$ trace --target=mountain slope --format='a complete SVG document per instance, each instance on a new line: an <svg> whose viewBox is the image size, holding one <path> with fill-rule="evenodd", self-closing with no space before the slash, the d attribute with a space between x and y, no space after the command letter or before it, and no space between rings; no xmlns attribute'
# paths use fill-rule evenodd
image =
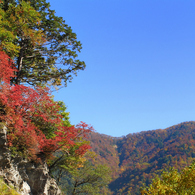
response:
<svg viewBox="0 0 195 195"><path fill-rule="evenodd" d="M89 139L91 143L92 149L97 155L96 160L99 163L108 165L111 169L113 178L115 178L118 176L119 168L119 163L120 163L119 159L119 155L117 149L117 142L119 139L120 138L116 138L102 134L96 133L92 132L94 133L91 133Z"/></svg>
<svg viewBox="0 0 195 195"><path fill-rule="evenodd" d="M160 174L162 171L162 169L168 169L168 167L173 166L176 168L180 169L188 165L192 162L195 157L195 122L186 122L161 130L161 129L130 134L121 138L114 138L109 136L98 134L97 133L92 135L91 136L92 149L98 154L99 161L104 163L111 167L113 171L113 181L109 184L110 189L115 193L112 194L139 194L139 190L141 186L145 183L147 186L151 181L151 179L155 177L156 174Z"/></svg>

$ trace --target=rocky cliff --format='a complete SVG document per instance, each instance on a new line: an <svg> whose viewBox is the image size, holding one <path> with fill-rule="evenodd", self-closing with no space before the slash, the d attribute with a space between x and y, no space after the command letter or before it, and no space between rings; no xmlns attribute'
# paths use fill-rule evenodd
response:
<svg viewBox="0 0 195 195"><path fill-rule="evenodd" d="M6 131L6 127L0 127L0 175L6 183L15 187L18 192L22 195L58 195L62 194L56 183L54 179L49 176L49 171L47 166L46 163L41 164L37 164L29 161L20 157L14 157L16 158L11 157L11 156L10 152L7 146Z"/></svg>

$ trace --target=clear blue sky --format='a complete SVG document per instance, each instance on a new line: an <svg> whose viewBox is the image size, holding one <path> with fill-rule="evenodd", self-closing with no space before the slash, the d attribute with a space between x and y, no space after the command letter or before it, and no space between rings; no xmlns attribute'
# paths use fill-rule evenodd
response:
<svg viewBox="0 0 195 195"><path fill-rule="evenodd" d="M115 136L121 136L130 133L138 132L146 130L161 129L186 121L195 120L195 0L82 0L48 0L51 4L52 9L55 9L57 15L63 17L68 25L70 25L83 45L83 49L79 55L79 59L84 60L87 66L86 71L80 71L70 84L55 94L55 100L63 100L68 107L70 114L72 124L77 124L80 120L93 125L97 132Z"/></svg>

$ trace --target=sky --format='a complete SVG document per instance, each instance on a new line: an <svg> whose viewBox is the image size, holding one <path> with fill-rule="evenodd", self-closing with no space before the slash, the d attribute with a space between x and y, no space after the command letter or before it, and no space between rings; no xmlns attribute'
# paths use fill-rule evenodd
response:
<svg viewBox="0 0 195 195"><path fill-rule="evenodd" d="M68 106L67 111L70 112L70 120L72 124L76 124L82 121L92 125L97 132L113 136L118 137L133 133L149 130L162 129L187 121L195 120L195 0L82 0L49 0L51 8L55 10L57 16L61 16L77 35L77 39L81 41L83 48L79 55L79 59L85 61L87 67L84 71L80 71L68 86L54 93L55 100L62 100Z"/></svg>

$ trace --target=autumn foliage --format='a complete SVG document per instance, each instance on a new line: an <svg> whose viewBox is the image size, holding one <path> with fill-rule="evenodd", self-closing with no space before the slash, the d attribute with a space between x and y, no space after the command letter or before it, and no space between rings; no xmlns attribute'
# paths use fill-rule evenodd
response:
<svg viewBox="0 0 195 195"><path fill-rule="evenodd" d="M11 77L14 77L14 71L16 71L15 67L14 66L13 62L9 57L9 56L2 51L0 49L0 80L8 84L10 80Z"/></svg>
<svg viewBox="0 0 195 195"><path fill-rule="evenodd" d="M16 74L16 69L14 68L12 60L2 51L0 51L0 77L1 81L0 86L0 121L8 128L8 143L13 152L19 153L37 161L40 153L48 160L51 157L53 153L59 150L68 150L79 142L81 142L75 151L75 155L82 156L90 147L83 139L93 128L82 122L76 126L65 126L63 123L63 117L60 112L60 105L53 100L47 88L35 87L34 89L23 85L10 85L10 81Z"/></svg>
<svg viewBox="0 0 195 195"><path fill-rule="evenodd" d="M174 168L170 168L170 170L169 171L165 171L160 175L162 176L157 176L148 187L143 188L141 192L141 195L152 195L150 194L156 195L160 194L175 195L181 195L179 194L186 195L194 195L195 193L195 163L194 161L191 165L186 167L179 172L178 170Z"/></svg>

